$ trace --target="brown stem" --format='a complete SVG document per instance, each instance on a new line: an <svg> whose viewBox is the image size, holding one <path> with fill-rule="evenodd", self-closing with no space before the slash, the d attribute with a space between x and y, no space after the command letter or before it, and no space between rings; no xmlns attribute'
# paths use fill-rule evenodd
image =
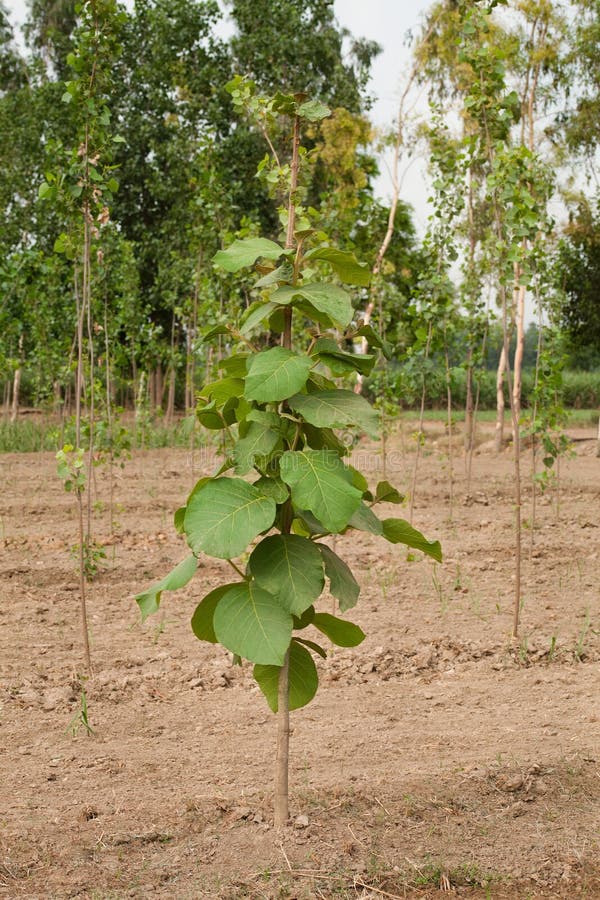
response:
<svg viewBox="0 0 600 900"><path fill-rule="evenodd" d="M454 480L453 451L452 440L453 436L452 419L452 394L450 374L449 356L446 330L445 332L445 356L446 376L447 398L447 418L448 440L449 487L449 517L451 522L453 515L454 493Z"/></svg>
<svg viewBox="0 0 600 900"><path fill-rule="evenodd" d="M285 826L289 818L289 738L290 734L289 713L289 649L287 650L283 666L279 670L276 764L276 775L274 813L274 823L277 828Z"/></svg>
<svg viewBox="0 0 600 900"><path fill-rule="evenodd" d="M89 437L88 460L88 480L86 536L85 536L87 553L91 553L92 529L91 525L92 517L92 474L94 470L94 424L95 402L94 365L94 349L91 304L91 258L90 210L87 201L84 207L84 245L83 266L84 278L83 301L86 311L89 363L90 367L89 380L90 399L89 404Z"/></svg>
<svg viewBox="0 0 600 900"><path fill-rule="evenodd" d="M509 354L509 334L507 292L505 285L501 285L500 292L502 304L503 342L503 352L505 360L513 433L513 448L515 491L515 584L513 626L513 637L518 638L521 598L521 564L522 548L521 525L522 510L520 460L520 436L518 416L512 387ZM503 240L502 220L500 210L500 202L495 190L492 195L492 202L495 228L498 239ZM487 117L484 110L484 120L487 152L489 163L493 165L493 152Z"/></svg>
<svg viewBox="0 0 600 900"><path fill-rule="evenodd" d="M534 385L534 399L531 417L532 463L532 501L530 547L530 557L534 547L537 510L537 444L536 425L538 406L538 391L540 371L540 359L542 351L543 338L542 319L542 306L538 287L536 290L536 297L538 309L538 333Z"/></svg>
<svg viewBox="0 0 600 900"><path fill-rule="evenodd" d="M92 667L89 640L86 601L85 576L84 543L84 520L82 490L77 490L76 494L78 509L79 539L79 571L80 605L81 623L84 648L85 661L88 674L92 675Z"/></svg>
<svg viewBox="0 0 600 900"><path fill-rule="evenodd" d="M108 297L105 292L104 307L104 327L105 349L106 407L107 427L109 447L109 502L110 534L114 535L114 460L113 437L112 408L112 400L111 393L112 389L110 365L110 349L108 327Z"/></svg>
<svg viewBox="0 0 600 900"><path fill-rule="evenodd" d="M279 673L278 690L277 736L274 812L274 823L277 828L285 826L289 818L289 738L290 734L289 705L289 647ZM294 120L293 142L286 242L286 249L291 249L295 246L294 231L296 210L295 205L295 194L298 183L300 131L300 120L297 115ZM292 318L293 312L291 306L286 306L284 312L284 330L282 336L282 346L287 349L291 349L292 341ZM281 527L284 533L289 533L291 525L292 511L288 509ZM294 282L297 276L298 259L294 266Z"/></svg>
<svg viewBox="0 0 600 900"><path fill-rule="evenodd" d="M414 499L416 490L423 428L426 393L426 379L423 373L419 423L416 452L410 496L409 509L409 522L412 526L413 517ZM428 360L433 332L432 323L430 321L424 360Z"/></svg>

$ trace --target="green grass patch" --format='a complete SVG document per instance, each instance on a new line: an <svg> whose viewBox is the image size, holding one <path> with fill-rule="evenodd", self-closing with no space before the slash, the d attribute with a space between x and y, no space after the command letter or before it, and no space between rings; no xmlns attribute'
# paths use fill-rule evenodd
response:
<svg viewBox="0 0 600 900"><path fill-rule="evenodd" d="M35 452L56 452L67 443L75 444L74 426L72 422L63 423L38 417L21 419L14 423L0 421L0 453ZM133 421L125 424L121 421L118 426L125 428L131 449L151 449L185 447L190 447L190 421L185 419L169 424L159 421L136 426ZM87 443L84 433L83 445Z"/></svg>

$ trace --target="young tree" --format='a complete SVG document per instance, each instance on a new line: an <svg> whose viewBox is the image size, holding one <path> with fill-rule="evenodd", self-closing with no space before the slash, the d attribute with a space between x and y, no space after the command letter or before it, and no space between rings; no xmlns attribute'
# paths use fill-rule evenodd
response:
<svg viewBox="0 0 600 900"><path fill-rule="evenodd" d="M215 476L201 479L175 517L177 528L185 533L192 554L167 577L137 598L144 617L157 610L162 591L181 588L193 577L200 552L227 560L239 580L212 590L198 605L191 622L197 638L225 646L237 658L252 661L254 677L278 719L275 794L275 825L284 826L288 820L289 712L310 702L319 686L313 655L325 656L325 649L303 634L311 626L339 646L355 646L365 637L359 627L314 607L329 578L329 588L344 613L357 603L360 587L345 562L324 541L325 537L357 528L422 550L440 560L440 543L427 541L403 519L378 519L371 507L381 500L400 502L399 493L385 481L371 494L364 476L343 460L349 451L335 431L350 426L376 434L378 416L365 399L337 386L331 377L374 363L339 346L337 333L349 340L358 334L350 294L330 277L333 273L344 285L368 285L369 271L352 256L326 243L302 203L301 165L307 154L300 143L301 120L316 123L330 114L326 106L303 95L278 95L269 101L256 96L251 85L238 79L231 83L232 95L261 117L267 130L284 114L292 119L292 154L285 176L288 186L288 206L278 211L285 237L282 243L254 237L236 241L215 256L215 263L230 273L258 264L257 299L238 323L221 324L206 335L207 340L224 333L237 342L236 351L220 362L223 376L201 388L197 416L204 426L224 432L226 457ZM268 322L269 329L280 336L279 345L258 349L253 335ZM279 158L271 165L276 178L282 177Z"/></svg>

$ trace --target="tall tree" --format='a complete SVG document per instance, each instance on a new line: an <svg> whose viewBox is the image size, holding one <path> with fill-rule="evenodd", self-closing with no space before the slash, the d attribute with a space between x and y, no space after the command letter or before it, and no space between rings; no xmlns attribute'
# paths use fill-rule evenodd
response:
<svg viewBox="0 0 600 900"><path fill-rule="evenodd" d="M236 27L236 33L231 42L234 63L237 70L250 76L263 91L290 93L303 91L327 101L332 107L342 107L355 114L364 108L364 92L369 76L372 59L381 49L375 42L351 37L348 31L340 27L335 17L333 0L230 0L231 17ZM345 54L344 41L349 43L349 55Z"/></svg>

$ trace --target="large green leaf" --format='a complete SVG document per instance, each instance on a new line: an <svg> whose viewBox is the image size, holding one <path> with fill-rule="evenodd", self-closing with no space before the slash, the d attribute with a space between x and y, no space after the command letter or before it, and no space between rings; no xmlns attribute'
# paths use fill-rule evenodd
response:
<svg viewBox="0 0 600 900"><path fill-rule="evenodd" d="M313 122L319 121L331 115L331 110L318 100L313 99L304 102L297 108L297 114L301 117Z"/></svg>
<svg viewBox="0 0 600 900"><path fill-rule="evenodd" d="M396 504L402 504L405 500L404 495L401 495L397 489L386 480L378 483L377 485L374 502L384 502Z"/></svg>
<svg viewBox="0 0 600 900"><path fill-rule="evenodd" d="M367 505L362 501L359 507L352 517L349 522L350 527L363 531L366 531L379 536L383 534L383 524Z"/></svg>
<svg viewBox="0 0 600 900"><path fill-rule="evenodd" d="M240 329L240 333L245 336L249 334L256 326L262 323L264 319L269 317L273 311L277 308L276 304L271 302L257 301L250 306L244 316Z"/></svg>
<svg viewBox="0 0 600 900"><path fill-rule="evenodd" d="M319 338L316 342L311 354L317 357L321 362L326 364L336 376L345 374L349 371L357 371L366 376L370 374L376 361L376 356L369 354L351 353L341 350L332 338Z"/></svg>
<svg viewBox="0 0 600 900"><path fill-rule="evenodd" d="M198 397L214 400L218 408L223 405L232 398L242 396L244 385L243 379L231 377L226 377L204 385L198 393Z"/></svg>
<svg viewBox="0 0 600 900"><path fill-rule="evenodd" d="M352 321L354 313L350 297L346 291L336 285L328 283L313 283L303 286L284 286L271 293L270 301L280 304L286 305L298 300L303 300L316 310L324 314L340 326L345 327Z"/></svg>
<svg viewBox="0 0 600 900"><path fill-rule="evenodd" d="M308 423L305 423L303 429L306 445L313 449L325 449L334 450L338 456L348 455L351 451L351 447L341 441L332 429L314 427Z"/></svg>
<svg viewBox="0 0 600 900"><path fill-rule="evenodd" d="M244 378L247 372L247 362L251 354L244 352L239 352L224 358L218 362L218 368L223 370L233 377Z"/></svg>
<svg viewBox="0 0 600 900"><path fill-rule="evenodd" d="M442 549L439 541L428 541L418 530L413 527L405 520L396 518L390 518L382 520L383 532L384 537L391 543L402 543L412 548L417 549L439 562L442 562Z"/></svg>
<svg viewBox="0 0 600 900"><path fill-rule="evenodd" d="M253 486L238 478L220 477L205 484L188 502L184 522L184 528L189 545L195 554L202 551L214 557L228 559L238 556L258 534L270 528L275 518L276 506L274 500L263 495Z"/></svg>
<svg viewBox="0 0 600 900"><path fill-rule="evenodd" d="M247 432L244 437L238 440L232 454L236 465L235 470L237 475L244 475L254 467L256 460L266 456L272 452L279 440L279 433L265 425L257 422L251 422Z"/></svg>
<svg viewBox="0 0 600 900"><path fill-rule="evenodd" d="M261 476L257 481L252 484L264 495L272 498L278 504L284 503L287 499L289 495L288 489L279 478L268 476Z"/></svg>
<svg viewBox="0 0 600 900"><path fill-rule="evenodd" d="M224 411L219 409L216 402L214 400L202 405L198 405L196 409L196 415L200 423L206 428L212 430L222 430L235 421L235 411L229 408L226 415Z"/></svg>
<svg viewBox="0 0 600 900"><path fill-rule="evenodd" d="M198 562L196 556L190 555L176 566L173 570L162 579L143 592L137 595L135 599L140 608L143 623L149 615L158 612L162 591L172 591L177 590L185 586L191 579L197 570Z"/></svg>
<svg viewBox="0 0 600 900"><path fill-rule="evenodd" d="M277 402L288 398L304 386L313 363L311 359L305 356L301 356L288 349L280 347L276 347L256 354L249 359L245 388L245 395L246 399L258 402Z"/></svg>
<svg viewBox="0 0 600 900"><path fill-rule="evenodd" d="M340 390L324 391L307 394L298 393L289 399L289 406L311 424L318 427L339 428L351 425L357 426L373 436L377 436L379 421L377 413L364 397L347 390Z"/></svg>
<svg viewBox="0 0 600 900"><path fill-rule="evenodd" d="M341 281L348 284L363 286L368 286L371 280L371 272L367 266L359 263L353 253L342 251L332 248L318 248L307 252L304 259L317 259L327 261Z"/></svg>
<svg viewBox="0 0 600 900"><path fill-rule="evenodd" d="M278 267L273 268L269 271L254 284L254 288L262 288L270 286L277 283L291 283L294 275L294 270L292 265L287 261Z"/></svg>
<svg viewBox="0 0 600 900"><path fill-rule="evenodd" d="M360 587L347 564L332 550L327 545L319 543L317 545L323 557L325 568L325 573L330 583L330 593L339 600L340 611L344 612L356 605L360 592Z"/></svg>
<svg viewBox="0 0 600 900"><path fill-rule="evenodd" d="M317 613L314 618L312 624L332 641L335 645L345 647L351 647L359 645L365 639L365 634L359 626L326 613Z"/></svg>
<svg viewBox="0 0 600 900"><path fill-rule="evenodd" d="M271 593L277 596L283 608L299 617L321 595L324 585L323 560L316 545L306 538L291 534L269 536L262 540L253 551L249 559L249 569L257 583Z"/></svg>
<svg viewBox="0 0 600 900"><path fill-rule="evenodd" d="M288 451L283 454L280 461L280 472L282 480L290 486L294 505L299 510L310 510L329 532L337 532L346 527L351 517L360 504L362 494L352 485L350 474L334 451L326 450L304 450L302 451Z"/></svg>
<svg viewBox="0 0 600 900"><path fill-rule="evenodd" d="M315 664L308 650L293 640L290 647L289 672L289 710L299 709L309 703L315 695L318 688L318 676ZM278 689L280 666L256 665L253 671L253 675L266 699L269 706L275 714L278 710Z"/></svg>
<svg viewBox="0 0 600 900"><path fill-rule="evenodd" d="M215 337L223 335L230 334L230 328L225 324L217 324L204 333L202 340L203 342L207 342L211 340Z"/></svg>
<svg viewBox="0 0 600 900"><path fill-rule="evenodd" d="M243 240L235 240L226 250L220 250L213 256L213 262L228 272L236 272L244 267L253 265L257 259L262 258L277 260L284 252L280 246L274 242L264 238L248 238Z"/></svg>
<svg viewBox="0 0 600 900"><path fill-rule="evenodd" d="M393 355L393 349L389 342L380 337L370 324L367 324L360 327L355 333L355 337L365 337L370 345L379 349L381 349L384 355L387 359L391 359Z"/></svg>
<svg viewBox="0 0 600 900"><path fill-rule="evenodd" d="M215 634L219 642L232 652L255 663L281 666L290 643L293 624L292 615L285 611L276 597L253 582L244 582L230 588L220 600L214 612L213 621Z"/></svg>
<svg viewBox="0 0 600 900"><path fill-rule="evenodd" d="M217 588L206 595L196 608L191 621L192 630L197 638L212 643L218 643L214 630L214 626L213 622L215 609L222 598L231 588L236 586L236 584L226 584Z"/></svg>

